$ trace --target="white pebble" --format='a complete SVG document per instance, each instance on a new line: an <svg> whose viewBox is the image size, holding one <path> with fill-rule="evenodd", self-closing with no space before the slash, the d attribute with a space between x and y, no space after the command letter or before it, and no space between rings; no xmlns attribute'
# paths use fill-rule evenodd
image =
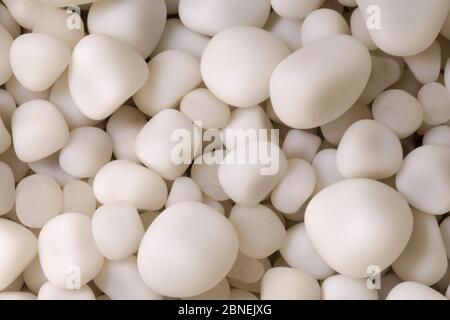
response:
<svg viewBox="0 0 450 320"><path fill-rule="evenodd" d="M254 258L245 255L239 252L234 264L227 276L228 278L242 282L247 283L254 283L260 280L265 272L263 264L258 260Z"/></svg>
<svg viewBox="0 0 450 320"><path fill-rule="evenodd" d="M202 202L202 193L199 187L195 181L191 178L187 177L178 177L173 183L165 204L166 208L167 208L177 203L188 201Z"/></svg>
<svg viewBox="0 0 450 320"><path fill-rule="evenodd" d="M386 298L386 300L448 300L444 296L437 291L423 284L416 282L411 281L407 281L399 284L394 287L389 293Z"/></svg>
<svg viewBox="0 0 450 320"><path fill-rule="evenodd" d="M274 11L279 15L286 18L296 19L300 19L305 18L308 14L314 10L318 9L326 0L305 0L301 1L295 0L271 0L271 4Z"/></svg>
<svg viewBox="0 0 450 320"><path fill-rule="evenodd" d="M400 169L396 177L396 186L398 191L402 194L409 204L421 211L431 214L440 215L450 211L450 197L447 196L450 194L450 149L442 146L427 145L418 148L414 150L406 156Z"/></svg>
<svg viewBox="0 0 450 320"><path fill-rule="evenodd" d="M423 145L438 145L445 146L450 148L450 126L446 125L442 125L433 128L427 131L423 138Z"/></svg>
<svg viewBox="0 0 450 320"><path fill-rule="evenodd" d="M222 215L204 204L193 202L185 202L174 205L162 212L149 227L141 244L138 254L138 267L140 275L148 286L157 292L166 296L177 297L184 297L198 295L210 289L220 282L230 270L233 265L238 253L238 238L231 223Z"/></svg>
<svg viewBox="0 0 450 320"><path fill-rule="evenodd" d="M320 137L314 134L305 131L292 129L287 134L282 145L282 149L288 159L294 158L298 158L303 159L311 163L319 149L321 141Z"/></svg>
<svg viewBox="0 0 450 320"><path fill-rule="evenodd" d="M436 41L434 41L429 48L416 55L404 57L406 63L412 72L415 77L420 83L425 84L431 82L437 81L440 73L441 61L441 49L439 43Z"/></svg>
<svg viewBox="0 0 450 320"><path fill-rule="evenodd" d="M278 250L284 243L286 236L286 232L281 221L271 209L263 205L247 206L235 205L230 212L229 219L236 231L239 239L239 249L247 256L260 259L267 257Z"/></svg>
<svg viewBox="0 0 450 320"><path fill-rule="evenodd" d="M305 215L305 227L312 244L328 265L341 274L349 277L362 278L368 276L368 267L375 265L383 270L392 264L398 257L406 246L411 235L413 226L413 219L410 208L401 195L391 188L382 183L367 179L350 179L333 184L320 192L309 202Z"/></svg>
<svg viewBox="0 0 450 320"><path fill-rule="evenodd" d="M200 73L200 63L198 59L190 54L179 50L168 50L160 53L150 60L147 67L149 75L146 82L133 97L133 99L139 109L144 113L153 117L162 110L172 108L178 105L183 96L198 86L202 81Z"/></svg>
<svg viewBox="0 0 450 320"><path fill-rule="evenodd" d="M0 161L0 216L5 214L9 212L14 207L15 201L15 182L13 172L9 166L3 162Z"/></svg>
<svg viewBox="0 0 450 320"><path fill-rule="evenodd" d="M419 91L417 97L423 108L423 112L424 122L431 125L439 125L444 123L450 120L450 92L442 84L435 82L431 82L424 85Z"/></svg>
<svg viewBox="0 0 450 320"><path fill-rule="evenodd" d="M404 91L395 89L385 91L378 96L373 103L372 108L373 118L384 124L393 130L399 138L406 138L415 132L420 126L423 120L423 109L419 101L415 97Z"/></svg>
<svg viewBox="0 0 450 320"><path fill-rule="evenodd" d="M90 288L86 285L85 285L78 289L70 289L60 288L56 286L50 282L46 282L40 289L37 296L37 300L95 300L94 294Z"/></svg>
<svg viewBox="0 0 450 320"><path fill-rule="evenodd" d="M19 159L24 162L33 162L44 158L59 150L65 145L69 138L69 134L68 127L63 117L56 107L47 101L41 100L32 100L21 105L15 110L11 120L13 142L14 148Z"/></svg>
<svg viewBox="0 0 450 320"><path fill-rule="evenodd" d="M42 229L39 236L39 256L42 268L45 275L52 284L62 289L72 289L79 285L83 286L95 277L101 269L103 262L103 257L97 248L91 230L91 218L85 215L78 213L64 213L50 220Z"/></svg>
<svg viewBox="0 0 450 320"><path fill-rule="evenodd" d="M94 177L100 168L110 161L112 154L113 146L110 136L102 130L94 127L78 127L71 131L68 142L66 144L61 150L59 156L59 162L63 170L73 176L80 178L85 178Z"/></svg>
<svg viewBox="0 0 450 320"><path fill-rule="evenodd" d="M304 203L311 195L315 188L315 173L311 164L305 160L292 158L288 160L288 168L286 174L276 187L272 190L271 197L271 203L276 209L286 214L291 214L297 212Z"/></svg>
<svg viewBox="0 0 450 320"><path fill-rule="evenodd" d="M238 107L248 107L256 105L269 98L269 84L271 75L277 64L289 54L289 50L286 44L281 40L269 32L255 27L239 26L224 30L214 36L207 45L201 59L201 72L203 80L210 91L221 100L230 105Z"/></svg>
<svg viewBox="0 0 450 320"><path fill-rule="evenodd" d="M64 185L63 192L64 199L63 212L73 212L82 213L89 216L92 216L96 208L96 200L93 191L92 186L86 182L79 180L73 180L68 182Z"/></svg>
<svg viewBox="0 0 450 320"><path fill-rule="evenodd" d="M366 279L356 279L340 275L334 275L324 280L321 287L322 299L325 300L378 300L378 294L376 289L372 289L368 288Z"/></svg>
<svg viewBox="0 0 450 320"><path fill-rule="evenodd" d="M350 29L348 25L343 16L334 10L330 9L319 9L314 11L307 15L302 24L301 37L302 45L307 46L317 41L332 35L343 34L350 34Z"/></svg>
<svg viewBox="0 0 450 320"><path fill-rule="evenodd" d="M108 163L100 169L95 177L93 184L94 193L98 201L104 204L120 201L125 201L134 205L137 209L150 210L156 210L161 208L165 203L167 196L167 188L163 179L158 175L152 171L136 163L126 160L116 160Z"/></svg>
<svg viewBox="0 0 450 320"><path fill-rule="evenodd" d="M261 285L261 300L316 300L320 299L320 287L318 282L310 275L300 270L283 267L277 267L269 270L264 274Z"/></svg>
<svg viewBox="0 0 450 320"><path fill-rule="evenodd" d="M362 92L369 78L371 67L370 55L364 45L357 40L347 35L333 35L301 49L287 57L275 68L270 81L270 96L274 110L278 116L283 122L291 127L299 129L307 129L326 124L338 118L354 104ZM327 95L327 88L332 88L333 95ZM349 55L353 59L348 59Z"/></svg>
<svg viewBox="0 0 450 320"><path fill-rule="evenodd" d="M34 174L22 179L18 184L16 190L16 212L19 219L22 224L28 227L35 228L41 228L50 220L62 212L63 206L63 193L57 182L49 176L40 174Z"/></svg>
<svg viewBox="0 0 450 320"><path fill-rule="evenodd" d="M336 155L336 164L339 171L345 178L367 178L379 180L387 178L395 174L401 168L403 157L403 152L401 144L395 133L389 128L380 122L373 120L361 120L352 124L345 132L339 144Z"/></svg>
<svg viewBox="0 0 450 320"><path fill-rule="evenodd" d="M320 256L309 240L304 223L298 223L287 230L287 236L282 247L280 249L281 256L289 266L303 271L308 273L318 280L322 280L327 278L335 272Z"/></svg>
<svg viewBox="0 0 450 320"><path fill-rule="evenodd" d="M10 61L10 54L9 56L11 46L13 42L13 39L7 30L0 24L0 85L5 84L12 75L12 71Z"/></svg>

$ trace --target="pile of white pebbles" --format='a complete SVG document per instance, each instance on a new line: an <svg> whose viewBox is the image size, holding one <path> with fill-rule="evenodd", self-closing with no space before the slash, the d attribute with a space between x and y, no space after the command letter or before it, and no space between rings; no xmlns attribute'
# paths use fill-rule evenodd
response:
<svg viewBox="0 0 450 320"><path fill-rule="evenodd" d="M41 0L1 0L0 9L0 299L353 299L450 299L450 0Z"/></svg>

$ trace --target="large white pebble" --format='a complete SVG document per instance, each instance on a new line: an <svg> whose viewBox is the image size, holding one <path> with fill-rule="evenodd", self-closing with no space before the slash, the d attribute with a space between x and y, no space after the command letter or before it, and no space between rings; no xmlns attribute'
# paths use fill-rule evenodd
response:
<svg viewBox="0 0 450 320"><path fill-rule="evenodd" d="M12 221L5 219L0 219L0 251L2 254L2 258L0 261L0 290L2 290L9 286L22 272L31 262L37 254L37 240L33 233L21 225Z"/></svg>
<svg viewBox="0 0 450 320"><path fill-rule="evenodd" d="M65 71L52 86L50 94L49 101L56 106L63 116L67 123L70 129L72 129L83 126L91 126L95 125L100 121L93 120L87 117L83 114L75 103L71 95L68 84L68 73L69 72Z"/></svg>
<svg viewBox="0 0 450 320"><path fill-rule="evenodd" d="M403 157L403 152L401 144L395 133L389 128L380 122L373 120L364 119L356 122L349 127L345 132L338 146L336 157L336 164L339 171L345 178L367 178L379 180L387 178L395 174L401 168Z"/></svg>
<svg viewBox="0 0 450 320"><path fill-rule="evenodd" d="M441 61L441 48L438 42L434 41L430 47L418 54L411 56L403 57L406 63L416 78L420 83L425 84L431 82L437 81L440 73Z"/></svg>
<svg viewBox="0 0 450 320"><path fill-rule="evenodd" d="M306 232L305 223L298 223L287 230L287 236L282 247L280 249L281 255L288 265L292 267L308 273L317 279L322 280L332 275L334 271L320 256L312 245Z"/></svg>
<svg viewBox="0 0 450 320"><path fill-rule="evenodd" d="M96 200L93 191L92 186L86 182L79 180L73 180L68 182L64 185L63 192L64 201L63 208L63 212L73 212L82 213L89 216L92 216L96 208Z"/></svg>
<svg viewBox="0 0 450 320"><path fill-rule="evenodd" d="M221 186L230 198L238 204L245 205L255 205L262 201L282 179L286 172L288 167L286 158L282 151L274 144L266 141L254 141L247 144L243 144L228 153L219 168L218 176Z"/></svg>
<svg viewBox="0 0 450 320"><path fill-rule="evenodd" d="M248 0L244 1L238 0L180 0L178 11L181 20L185 26L196 32L207 35L212 36L225 29L236 26L252 26L262 28L267 20L271 9L270 0Z"/></svg>
<svg viewBox="0 0 450 320"><path fill-rule="evenodd" d="M74 101L84 115L95 120L100 120L106 118L119 108L123 103L140 89L145 83L148 77L148 70L145 61L139 53L121 41L108 36L95 34L86 36L78 43L73 52L69 68L69 88Z"/></svg>
<svg viewBox="0 0 450 320"><path fill-rule="evenodd" d="M110 0L108 1L98 1L91 6L88 17L88 26L90 34L105 34L120 40L135 48L144 58L148 57L156 46L162 34L166 21L166 16L167 10L164 0Z"/></svg>
<svg viewBox="0 0 450 320"><path fill-rule="evenodd" d="M46 282L46 283L42 285L38 293L37 299L40 300L95 300L95 296L93 292L89 286L85 285L78 289L74 289L60 288L56 286L50 282Z"/></svg>
<svg viewBox="0 0 450 320"><path fill-rule="evenodd" d="M18 183L16 191L16 204L15 209L20 222L27 227L36 228L41 228L50 220L61 212L63 208L63 193L57 182L49 176L40 174L34 174L25 178Z"/></svg>
<svg viewBox="0 0 450 320"><path fill-rule="evenodd" d="M0 162L0 216L5 214L9 212L14 207L15 199L15 183L14 176L13 172L9 166L3 162Z"/></svg>
<svg viewBox="0 0 450 320"><path fill-rule="evenodd" d="M398 191L402 194L409 204L421 211L431 214L440 215L450 211L450 175L450 149L443 146L425 145L414 150L406 156L400 169L396 177L396 186Z"/></svg>
<svg viewBox="0 0 450 320"><path fill-rule="evenodd" d="M11 46L10 57L12 71L19 82L26 88L33 91L42 91L48 89L59 77L69 64L70 58L70 50L64 41L53 36L42 33L25 34L16 38Z"/></svg>
<svg viewBox="0 0 450 320"><path fill-rule="evenodd" d="M275 68L270 81L270 96L275 113L288 126L299 129L306 129L323 125L339 117L353 105L359 97L367 83L371 69L371 64L369 52L361 42L347 35L334 35L318 41L297 51L286 58Z"/></svg>
<svg viewBox="0 0 450 320"><path fill-rule="evenodd" d="M145 165L159 174L164 178L168 180L173 180L182 175L192 162L200 145L200 135L199 131L190 120L180 112L176 110L169 109L160 112L149 121L142 129L139 133L136 139L135 146L136 155Z"/></svg>
<svg viewBox="0 0 450 320"><path fill-rule="evenodd" d="M44 100L32 100L23 104L16 109L12 117L12 133L14 148L19 159L24 162L31 162L40 160L54 153L63 147L69 139L69 132L68 127L62 115L54 105Z"/></svg>
<svg viewBox="0 0 450 320"><path fill-rule="evenodd" d="M399 138L405 138L411 135L419 128L423 121L423 109L420 103L416 98L405 91L396 89L391 89L383 92L376 98L372 105L372 110L373 118L381 122L393 130Z"/></svg>
<svg viewBox="0 0 450 320"><path fill-rule="evenodd" d="M188 201L202 202L202 193L199 187L195 181L191 178L187 177L178 177L173 183L169 194L167 198L165 206L167 208L177 203Z"/></svg>
<svg viewBox="0 0 450 320"><path fill-rule="evenodd" d="M17 106L14 98L11 93L6 90L2 89L0 89L0 117L1 117L4 124L7 129L10 130L11 126L11 118L13 113Z"/></svg>
<svg viewBox="0 0 450 320"><path fill-rule="evenodd" d="M417 97L423 108L423 116L425 124L436 125L443 124L450 120L450 92L442 84L435 82L431 82L424 85L419 91Z"/></svg>
<svg viewBox="0 0 450 320"><path fill-rule="evenodd" d="M321 126L321 131L326 140L331 144L338 145L342 137L347 129L354 123L360 120L365 119L371 119L372 117L371 110L365 105L357 103L338 118L333 121Z"/></svg>
<svg viewBox="0 0 450 320"><path fill-rule="evenodd" d="M301 33L301 37L302 45L305 46L309 45L319 40L327 37L332 35L341 34L350 34L350 29L348 25L343 16L334 10L330 9L319 9L312 12L307 16L303 22Z"/></svg>
<svg viewBox="0 0 450 320"><path fill-rule="evenodd" d="M95 242L99 250L104 257L110 260L122 260L136 252L144 234L144 228L138 212L134 206L126 202L116 202L103 205L97 209L92 217L92 230Z"/></svg>
<svg viewBox="0 0 450 320"><path fill-rule="evenodd" d="M104 131L95 127L79 127L71 131L70 134L69 140L65 146L61 149L59 157L59 162L63 170L73 176L80 178L85 178L94 177L100 168L110 161L112 154L113 146L110 136Z"/></svg>
<svg viewBox="0 0 450 320"><path fill-rule="evenodd" d="M167 50L157 55L150 60L148 64L149 75L146 83L133 97L134 101L139 109L144 113L150 116L154 116L162 110L175 107L183 96L196 87L201 83L200 64L197 58L188 53L178 50Z"/></svg>
<svg viewBox="0 0 450 320"><path fill-rule="evenodd" d="M153 53L153 56L163 51L172 49L184 51L191 54L199 59L200 59L204 49L211 38L204 35L199 34L189 29L181 23L180 19L172 18L167 20L164 31L158 44Z"/></svg>
<svg viewBox="0 0 450 320"><path fill-rule="evenodd" d="M12 74L10 59L10 49L13 42L13 39L7 30L0 24L0 85L2 85L8 81Z"/></svg>
<svg viewBox="0 0 450 320"><path fill-rule="evenodd" d="M71 289L76 285L83 285L87 283L95 277L101 269L103 262L103 257L97 248L94 239L91 228L91 218L83 214L77 213L64 213L50 220L42 229L39 235L39 256L42 268L45 275L52 284L62 289Z"/></svg>
<svg viewBox="0 0 450 320"><path fill-rule="evenodd" d="M271 0L271 4L274 11L279 15L286 18L296 19L300 19L305 18L308 14L314 10L318 9L326 0L304 0L300 1L296 0Z"/></svg>
<svg viewBox="0 0 450 320"><path fill-rule="evenodd" d="M357 0L357 3L363 15L364 20L368 22L370 35L377 47L387 53L397 56L409 56L417 54L423 51L429 47L438 35L450 9L450 2L446 0L423 1L421 0L399 0L395 1L387 0ZM416 35L411 38L411 34ZM404 40L409 38L409 42Z"/></svg>
<svg viewBox="0 0 450 320"><path fill-rule="evenodd" d="M378 293L376 289L369 289L367 285L367 279L356 279L348 277L341 275L334 275L324 280L321 287L322 299L325 300L378 300Z"/></svg>
<svg viewBox="0 0 450 320"><path fill-rule="evenodd" d="M236 230L239 240L239 246L241 251L246 255L254 258L261 259L267 257L278 250L284 243L286 236L286 232L281 221L275 213L269 208L263 205L248 206L236 205L231 209L229 219Z"/></svg>
<svg viewBox="0 0 450 320"><path fill-rule="evenodd" d="M32 293L20 291L15 291L17 292L0 292L0 300L36 300L36 295L32 294Z"/></svg>
<svg viewBox="0 0 450 320"><path fill-rule="evenodd" d="M193 121L198 122L201 127L206 129L221 128L225 126L230 119L230 107L216 97L206 88L199 88L190 92L183 97L180 103L180 111Z"/></svg>
<svg viewBox="0 0 450 320"><path fill-rule="evenodd" d="M140 275L148 286L157 292L166 296L177 297L184 297L198 295L212 288L220 282L230 270L233 265L238 253L238 238L232 225L222 214L203 204L195 202L185 202L174 205L162 212L149 227L141 243L138 254L138 267Z"/></svg>
<svg viewBox="0 0 450 320"><path fill-rule="evenodd" d="M161 208L164 204L167 197L167 188L165 182L161 177L152 171L134 162L127 160L116 160L108 163L100 169L94 179L93 186L94 193L98 201L104 204L120 201L124 201L129 202L134 205L137 209L150 210L156 210Z"/></svg>
<svg viewBox="0 0 450 320"><path fill-rule="evenodd" d="M256 105L269 98L269 84L271 75L277 64L289 54L289 49L285 43L269 32L255 27L239 26L227 29L217 34L211 39L202 55L201 64L202 78L209 90L221 100L230 105L238 107L248 107Z"/></svg>
<svg viewBox="0 0 450 320"><path fill-rule="evenodd" d="M112 139L113 147L113 152L116 159L124 159L136 162L140 162L136 155L135 146L136 137L147 122L145 115L140 112L137 108L128 105L124 105L111 116L107 122L106 131Z"/></svg>
<svg viewBox="0 0 450 320"><path fill-rule="evenodd" d="M271 194L271 203L276 209L286 214L294 213L298 211L303 204L310 196L314 190L315 186L315 173L312 165L305 160L301 159L294 159L296 158L288 160L288 169L285 175L278 185L273 190Z"/></svg>
<svg viewBox="0 0 450 320"><path fill-rule="evenodd" d="M400 256L392 265L394 271L403 281L414 281L422 283L429 286L433 285L441 279L447 271L448 263L446 252L440 230L437 222L436 217L413 209L414 226L410 241Z"/></svg>
<svg viewBox="0 0 450 320"><path fill-rule="evenodd" d="M389 293L386 298L386 300L447 300L447 298L437 291L423 284L416 282L411 281L407 281L399 284L394 287Z"/></svg>
<svg viewBox="0 0 450 320"><path fill-rule="evenodd" d="M161 300L162 296L156 293L146 285L138 273L137 260L135 256L130 256L122 260L118 261L105 260L102 268L98 274L94 279L96 286L106 294L110 298L113 300Z"/></svg>
<svg viewBox="0 0 450 320"><path fill-rule="evenodd" d="M368 267L377 266L382 270L390 266L401 253L406 246L411 235L413 226L413 220L410 208L404 199L395 190L380 182L367 179L350 179L333 184L320 192L310 201L305 213L305 225L309 238L321 257L335 270L346 276L358 278L362 278L368 276Z"/></svg>
<svg viewBox="0 0 450 320"><path fill-rule="evenodd" d="M261 300L320 300L320 287L318 282L310 275L300 270L286 267L277 267L269 270L264 274L261 285Z"/></svg>

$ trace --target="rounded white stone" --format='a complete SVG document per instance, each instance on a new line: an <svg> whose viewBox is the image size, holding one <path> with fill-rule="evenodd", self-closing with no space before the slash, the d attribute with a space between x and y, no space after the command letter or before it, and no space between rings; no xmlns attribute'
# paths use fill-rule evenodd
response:
<svg viewBox="0 0 450 320"><path fill-rule="evenodd" d="M53 36L42 33L31 33L22 35L15 39L11 46L10 54L11 68L17 80L26 88L32 91L42 91L48 89L59 77L69 64L71 54L69 49L64 41Z"/></svg>
<svg viewBox="0 0 450 320"><path fill-rule="evenodd" d="M10 60L10 52L11 46L13 42L13 39L7 30L0 24L0 85L5 84L11 76L12 72Z"/></svg>
<svg viewBox="0 0 450 320"><path fill-rule="evenodd" d="M56 107L47 101L41 100L33 100L23 104L16 109L12 117L12 133L14 148L17 154L18 158L24 162L33 162L44 158L59 150L65 145L69 138L69 134L68 127L63 117Z"/></svg>
<svg viewBox="0 0 450 320"><path fill-rule="evenodd" d="M329 186L316 195L309 203L305 215L305 225L309 238L321 257L335 270L343 275L358 278L367 277L368 267L375 265L382 270L391 265L398 257L406 246L412 233L413 220L410 208L404 199L393 189L380 182L367 179L349 179Z"/></svg>
<svg viewBox="0 0 450 320"><path fill-rule="evenodd" d="M46 282L46 283L42 285L39 291L37 296L37 300L95 300L95 296L93 292L89 286L85 285L78 289L72 289L60 288L56 286L50 282Z"/></svg>
<svg viewBox="0 0 450 320"><path fill-rule="evenodd" d="M81 286L85 285L97 275L101 268L103 263L103 257L97 248L92 234L91 225L91 218L85 215L78 213L64 213L50 220L42 229L39 235L39 256L42 268L45 275L52 284L61 289L71 289L78 281Z"/></svg>
<svg viewBox="0 0 450 320"><path fill-rule="evenodd" d="M180 177L175 179L173 183L165 204L166 208L178 203L188 201L202 202L202 193L199 187L195 181L191 178L187 177Z"/></svg>
<svg viewBox="0 0 450 320"><path fill-rule="evenodd" d="M16 190L16 202L15 209L20 222L27 227L36 228L41 228L50 220L62 212L63 206L63 193L57 182L49 176L41 174L34 174L25 178L18 183Z"/></svg>
<svg viewBox="0 0 450 320"><path fill-rule="evenodd" d="M152 171L136 163L126 160L116 160L108 163L100 169L94 179L93 186L94 193L98 201L104 204L120 201L125 201L134 205L137 209L150 210L156 210L161 208L164 204L167 197L167 188L163 179L158 175Z"/></svg>
<svg viewBox="0 0 450 320"><path fill-rule="evenodd" d="M324 280L321 286L322 299L325 300L378 300L378 293L376 289L369 289L367 285L367 279L356 279L340 275L334 275Z"/></svg>
<svg viewBox="0 0 450 320"><path fill-rule="evenodd" d="M304 18L311 12L319 8L326 0L304 0L300 1L296 0L271 0L271 4L274 11L279 15L286 18L296 19L300 19Z"/></svg>
<svg viewBox="0 0 450 320"><path fill-rule="evenodd" d="M15 181L13 172L9 166L5 163L0 161L0 216L5 214L12 210L14 206L15 202Z"/></svg>
<svg viewBox="0 0 450 320"><path fill-rule="evenodd" d="M111 0L95 2L90 8L87 21L90 34L102 34L111 36L124 42L135 48L144 58L148 57L156 46L162 34L166 21L166 16L167 10L164 0Z"/></svg>
<svg viewBox="0 0 450 320"><path fill-rule="evenodd" d="M305 46L309 45L317 41L325 38L329 36L340 34L350 34L350 28L343 16L334 10L330 9L319 9L314 11L307 15L303 22L301 33L301 37L302 45Z"/></svg>
<svg viewBox="0 0 450 320"><path fill-rule="evenodd" d="M148 77L148 69L144 60L137 51L127 45L119 40L105 35L94 34L85 37L75 46L69 68L69 89L75 103L83 114L89 118L96 120L101 120L106 118L119 108L123 103L140 89L145 83Z"/></svg>
<svg viewBox="0 0 450 320"><path fill-rule="evenodd" d="M230 212L229 219L236 231L239 239L239 247L241 252L250 257L261 259L267 257L278 250L284 243L286 236L286 231L281 221L275 213L269 208L263 205L247 206L235 205Z"/></svg>
<svg viewBox="0 0 450 320"><path fill-rule="evenodd" d="M395 174L401 168L403 157L403 152L401 143L395 133L389 128L380 122L373 120L361 120L352 124L345 132L339 144L336 155L336 164L339 171L345 178L368 178L377 180L387 178Z"/></svg>
<svg viewBox="0 0 450 320"><path fill-rule="evenodd" d="M150 226L145 235L138 252L138 267L140 275L148 286L157 292L166 296L177 297L186 297L200 294L212 288L220 282L230 270L233 265L238 253L238 238L231 223L220 213L203 204L195 202L185 202L174 205L161 213Z"/></svg>
<svg viewBox="0 0 450 320"><path fill-rule="evenodd" d="M277 64L289 54L289 49L285 43L269 32L255 27L239 26L224 30L214 36L207 45L201 59L201 72L203 80L210 91L221 100L230 105L238 107L248 107L256 105L269 98L269 84L271 75Z"/></svg>
<svg viewBox="0 0 450 320"><path fill-rule="evenodd" d="M386 300L447 300L447 298L437 291L423 284L416 282L411 281L407 281L399 284L394 287L389 293L386 298Z"/></svg>
<svg viewBox="0 0 450 320"><path fill-rule="evenodd" d="M138 212L134 206L126 202L113 202L102 206L97 209L92 217L92 231L96 245L101 254L107 259L116 261L124 259L136 252L144 234L144 228Z"/></svg>
<svg viewBox="0 0 450 320"><path fill-rule="evenodd" d="M318 282L310 275L300 270L286 267L276 267L269 270L265 273L261 283L261 300L320 300L320 287Z"/></svg>
<svg viewBox="0 0 450 320"><path fill-rule="evenodd" d="M440 215L450 211L450 197L447 196L450 194L450 149L442 146L426 145L414 150L406 156L400 169L396 177L396 185L397 189L404 197L410 205L424 212L431 214Z"/></svg>
<svg viewBox="0 0 450 320"><path fill-rule="evenodd" d="M64 185L63 192L64 199L63 212L73 212L82 213L89 216L92 216L96 208L96 201L95 196L93 192L92 186L86 182L79 180L73 180L68 182Z"/></svg>
<svg viewBox="0 0 450 320"><path fill-rule="evenodd" d="M66 144L61 150L59 156L59 162L63 170L73 176L80 178L85 178L94 177L100 168L102 167L110 161L112 154L113 146L110 136L104 131L95 127L78 127L71 131L68 142Z"/></svg>
<svg viewBox="0 0 450 320"><path fill-rule="evenodd" d="M334 35L318 41L297 51L286 58L275 68L270 81L270 96L275 113L288 126L299 129L306 129L323 125L336 119L351 107L359 97L367 83L371 69L371 64L369 52L362 43L347 35Z"/></svg>
<svg viewBox="0 0 450 320"><path fill-rule="evenodd" d="M160 53L150 60L147 67L149 75L147 81L134 96L133 99L139 109L144 113L153 117L162 110L172 108L178 105L183 96L198 86L201 82L200 67L200 63L198 59L190 54L179 50L168 50Z"/></svg>
<svg viewBox="0 0 450 320"><path fill-rule="evenodd" d="M426 124L435 125L443 124L450 120L450 92L442 84L435 82L431 82L424 85L419 91L417 97L423 108L423 119Z"/></svg>
<svg viewBox="0 0 450 320"><path fill-rule="evenodd" d="M193 31L210 36L212 36L221 31L236 26L252 26L262 28L267 20L271 9L270 0L248 0L244 1L238 0L180 0L178 10L180 18L184 25Z"/></svg>
<svg viewBox="0 0 450 320"><path fill-rule="evenodd" d="M2 239L0 242L0 252L2 252L2 258L0 261L0 290L2 290L9 286L23 271L31 262L37 254L37 240L33 233L23 226L7 219L0 219L0 238Z"/></svg>

